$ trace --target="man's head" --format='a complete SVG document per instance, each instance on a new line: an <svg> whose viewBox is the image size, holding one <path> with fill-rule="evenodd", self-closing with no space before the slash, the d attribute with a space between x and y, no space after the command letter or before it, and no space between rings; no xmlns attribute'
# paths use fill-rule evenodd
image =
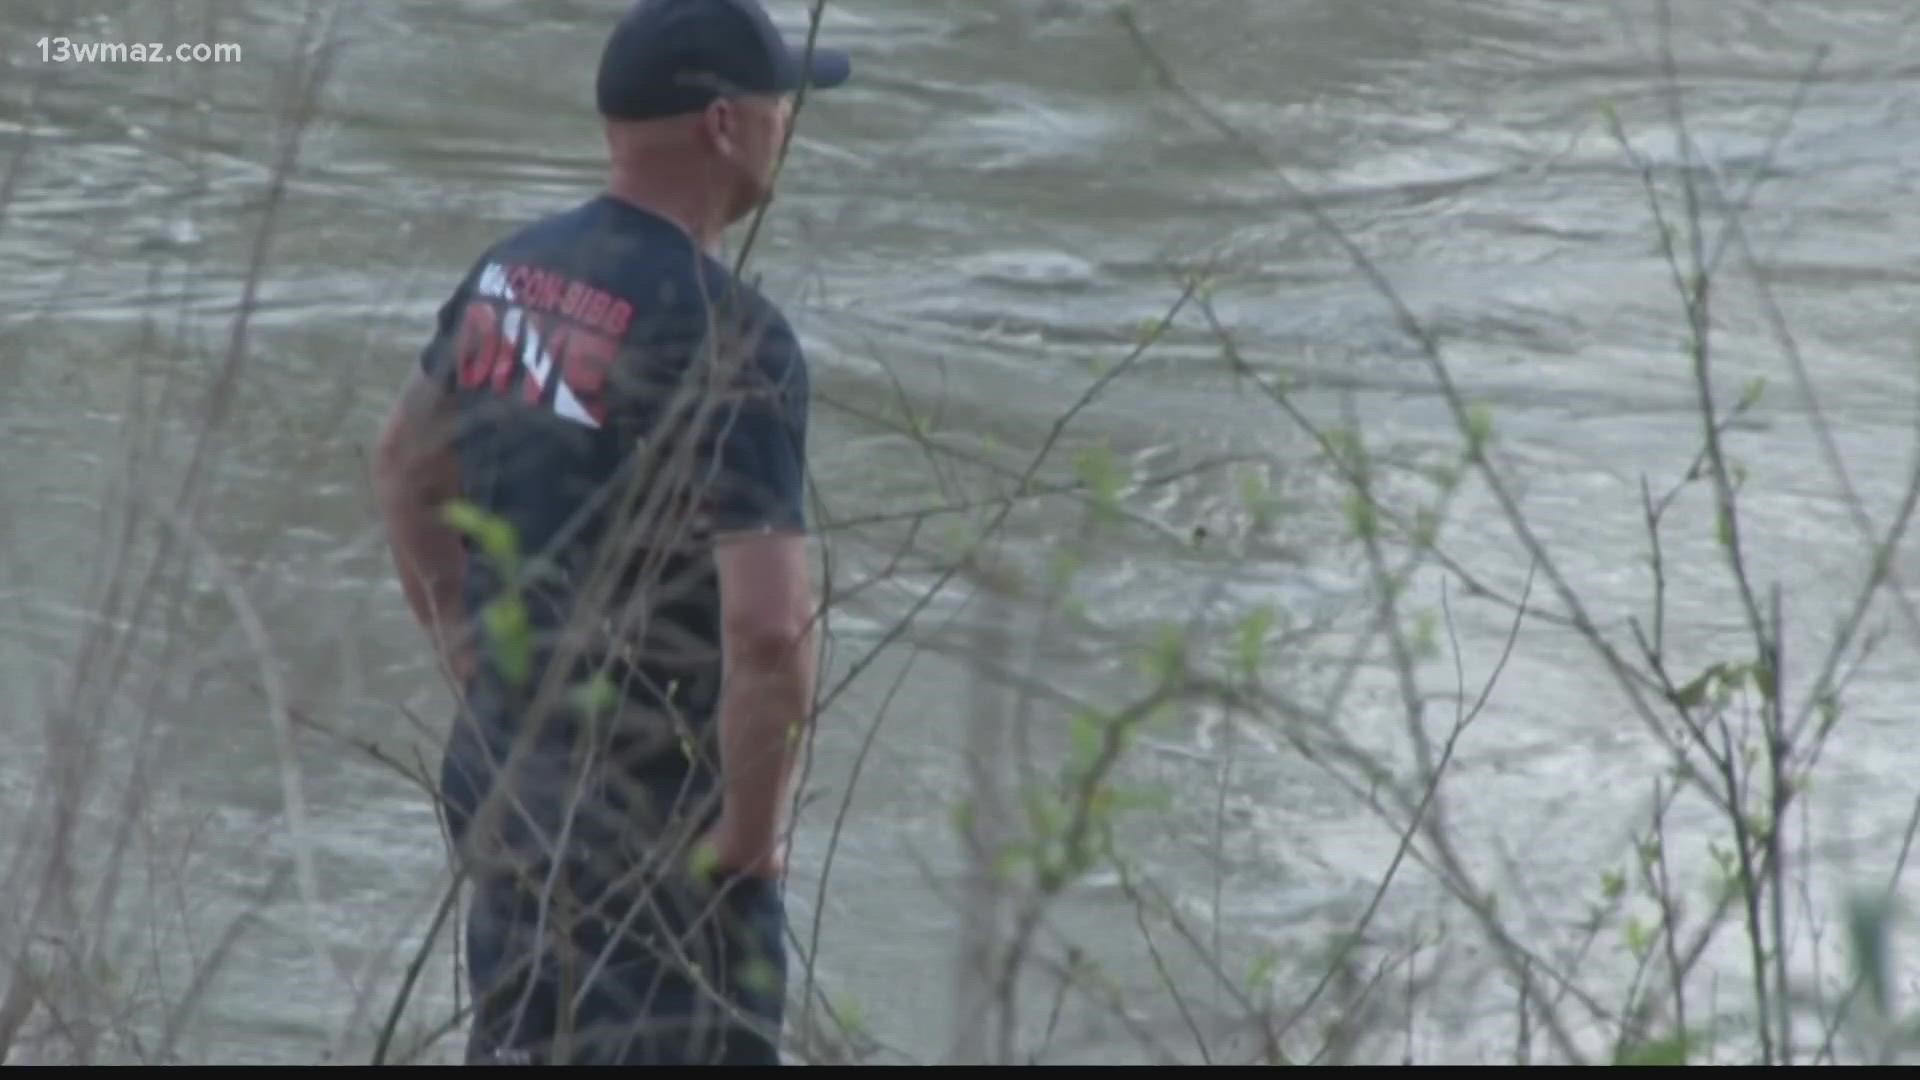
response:
<svg viewBox="0 0 1920 1080"><path fill-rule="evenodd" d="M716 190L728 225L751 212L770 196L774 169L790 123L794 98L804 88L823 89L839 85L850 77L851 61L842 51L789 45L757 0L637 0L609 35L596 79L596 107L608 123L615 154L676 155L679 169L694 169Z"/></svg>

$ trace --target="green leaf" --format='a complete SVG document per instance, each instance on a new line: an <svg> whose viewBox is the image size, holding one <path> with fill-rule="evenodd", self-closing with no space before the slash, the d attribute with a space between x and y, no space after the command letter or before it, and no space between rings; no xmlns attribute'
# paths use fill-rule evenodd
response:
<svg viewBox="0 0 1920 1080"><path fill-rule="evenodd" d="M1741 678L1739 666L1721 663L1709 666L1694 679L1678 688L1675 695L1676 703L1685 708L1698 708L1712 699L1721 705L1725 703L1726 682Z"/></svg>
<svg viewBox="0 0 1920 1080"><path fill-rule="evenodd" d="M1142 673L1150 679L1160 682L1169 681L1185 669L1186 647L1184 633L1179 626L1172 624L1161 624L1157 629L1155 640L1141 660Z"/></svg>
<svg viewBox="0 0 1920 1080"><path fill-rule="evenodd" d="M1711 884L1709 892L1709 901L1714 905L1730 903L1741 897L1744 892L1742 882L1736 873L1728 872L1718 876L1717 880Z"/></svg>
<svg viewBox="0 0 1920 1080"><path fill-rule="evenodd" d="M950 812L950 823L955 832L963 836L970 835L972 831L977 818L976 810L971 800L963 799L954 804Z"/></svg>
<svg viewBox="0 0 1920 1080"><path fill-rule="evenodd" d="M1376 510L1373 503L1356 490L1349 493L1346 499L1346 511L1350 528L1356 537L1364 541L1371 541L1377 537L1378 529L1378 520Z"/></svg>
<svg viewBox="0 0 1920 1080"><path fill-rule="evenodd" d="M1685 1034L1681 1033L1622 1048L1616 1060L1616 1065L1628 1067L1671 1067L1688 1065L1691 1041Z"/></svg>
<svg viewBox="0 0 1920 1080"><path fill-rule="evenodd" d="M1141 727L1167 735L1177 734L1181 729L1183 718L1180 702L1169 696L1166 700L1162 700L1150 708Z"/></svg>
<svg viewBox="0 0 1920 1080"><path fill-rule="evenodd" d="M1083 710L1075 713L1070 722L1070 735L1075 764L1082 767L1090 766L1099 754L1103 739L1104 718L1090 710Z"/></svg>
<svg viewBox="0 0 1920 1080"><path fill-rule="evenodd" d="M1335 427L1325 430L1325 439L1330 445L1330 451L1336 462L1356 466L1361 463L1364 448L1360 438L1356 433L1346 427Z"/></svg>
<svg viewBox="0 0 1920 1080"><path fill-rule="evenodd" d="M1270 986L1276 973L1280 958L1276 950L1269 946L1262 948L1256 957L1247 980L1247 986L1250 992L1258 993Z"/></svg>
<svg viewBox="0 0 1920 1080"><path fill-rule="evenodd" d="M1075 457L1076 476L1103 509L1117 505L1122 484L1122 477L1111 449L1105 444L1082 449Z"/></svg>
<svg viewBox="0 0 1920 1080"><path fill-rule="evenodd" d="M1738 408L1742 411L1749 409L1759 402L1764 394L1767 387L1767 378L1763 375L1754 378L1748 382L1739 401Z"/></svg>
<svg viewBox="0 0 1920 1080"><path fill-rule="evenodd" d="M1016 880L1020 867L1034 860L1032 849L1025 845L1009 845L996 853L991 862L991 873L995 880L1003 884L1011 884Z"/></svg>
<svg viewBox="0 0 1920 1080"><path fill-rule="evenodd" d="M1097 784L1086 798L1085 820L1098 824L1109 819L1115 811L1118 801L1115 790L1111 786L1104 784Z"/></svg>
<svg viewBox="0 0 1920 1080"><path fill-rule="evenodd" d="M1174 803L1173 791L1169 786L1162 784L1142 785L1132 787L1112 789L1106 792L1110 813L1117 814L1144 812L1166 814L1172 811Z"/></svg>
<svg viewBox="0 0 1920 1080"><path fill-rule="evenodd" d="M514 686L523 686L531 676L533 646L532 631L525 605L515 596L508 595L492 602L484 609L483 622L488 632L495 661L504 677Z"/></svg>
<svg viewBox="0 0 1920 1080"><path fill-rule="evenodd" d="M1732 874L1735 866L1735 854L1714 841L1709 841L1708 846L1709 855L1723 874Z"/></svg>
<svg viewBox="0 0 1920 1080"><path fill-rule="evenodd" d="M1822 694L1816 707L1820 718L1820 733L1822 737L1828 734L1840 718L1841 712L1838 699L1832 692Z"/></svg>
<svg viewBox="0 0 1920 1080"><path fill-rule="evenodd" d="M843 995L834 999L831 1009L839 1024L849 1032L858 1033L864 1030L864 1013L858 1001L848 996Z"/></svg>
<svg viewBox="0 0 1920 1080"><path fill-rule="evenodd" d="M611 710L618 703L618 691L612 679L604 672L598 672L590 679L574 687L571 693L572 703L575 707L586 714L596 716Z"/></svg>
<svg viewBox="0 0 1920 1080"><path fill-rule="evenodd" d="M1440 524L1440 516L1434 508L1422 506L1417 510L1412 539L1416 547L1423 549L1431 548L1437 540Z"/></svg>
<svg viewBox="0 0 1920 1080"><path fill-rule="evenodd" d="M1062 546L1054 551L1049 562L1049 581L1052 587L1057 589L1066 587L1078 573L1082 565L1080 554L1074 548Z"/></svg>
<svg viewBox="0 0 1920 1080"><path fill-rule="evenodd" d="M1637 916L1629 916L1624 926L1623 931L1628 949L1637 959L1645 956L1651 946L1651 933Z"/></svg>
<svg viewBox="0 0 1920 1080"><path fill-rule="evenodd" d="M1250 680L1256 678L1263 664L1266 641L1276 621L1274 609L1270 606L1261 606L1251 611L1239 624L1237 636L1237 660L1241 673Z"/></svg>
<svg viewBox="0 0 1920 1080"><path fill-rule="evenodd" d="M451 526L471 538L491 560L504 569L513 567L517 560L517 535L511 524L501 517L489 514L467 500L452 500L442 510L443 519Z"/></svg>
<svg viewBox="0 0 1920 1080"><path fill-rule="evenodd" d="M1618 901L1625 893L1625 877L1624 872L1617 870L1609 870L1603 872L1601 876L1601 889L1603 898L1609 902Z"/></svg>
<svg viewBox="0 0 1920 1080"><path fill-rule="evenodd" d="M1491 409L1483 403L1476 403L1469 406L1466 411L1466 419L1470 453L1476 456L1482 452L1486 444L1491 441L1494 433L1494 421Z"/></svg>
<svg viewBox="0 0 1920 1080"><path fill-rule="evenodd" d="M1043 842L1051 840L1065 827L1065 814L1050 792L1036 789L1027 792L1026 805L1028 822L1034 836Z"/></svg>
<svg viewBox="0 0 1920 1080"><path fill-rule="evenodd" d="M1421 610L1416 615L1410 645L1416 656L1430 659L1439 653L1438 631L1439 627L1439 616L1431 610Z"/></svg>
<svg viewBox="0 0 1920 1080"><path fill-rule="evenodd" d="M777 988L776 971L767 959L755 958L743 964L737 969L736 976L739 985L751 992L759 994L769 994Z"/></svg>
<svg viewBox="0 0 1920 1080"><path fill-rule="evenodd" d="M693 845L688 857L689 863L688 870L694 881L706 886L711 885L719 865L718 848L710 841L703 839Z"/></svg>
<svg viewBox="0 0 1920 1080"><path fill-rule="evenodd" d="M940 540L946 557L957 560L965 557L970 548L974 546L978 538L978 532L972 522L963 519L951 521L941 529Z"/></svg>
<svg viewBox="0 0 1920 1080"><path fill-rule="evenodd" d="M1248 468L1239 471L1239 493L1244 507L1253 519L1256 528L1263 529L1269 526L1277 509L1277 503L1272 494L1270 485L1264 473L1256 469Z"/></svg>

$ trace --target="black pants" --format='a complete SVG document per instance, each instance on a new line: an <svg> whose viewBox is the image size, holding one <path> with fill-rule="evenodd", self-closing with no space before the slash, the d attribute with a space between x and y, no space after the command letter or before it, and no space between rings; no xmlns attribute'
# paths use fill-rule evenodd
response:
<svg viewBox="0 0 1920 1080"><path fill-rule="evenodd" d="M535 755L507 784L485 762L505 757L500 748L484 748L473 728L457 728L443 765L442 780L453 843L468 861L469 897L465 948L475 1012L467 1057L470 1064L777 1064L786 985L784 900L776 883L738 877L710 883L695 880L683 845L668 851L662 826L685 808L686 795L671 785L642 782L632 775L585 784L571 770ZM503 795L496 783L511 789L505 814L479 830L474 816L485 795ZM551 854L564 834L566 855Z"/></svg>
<svg viewBox="0 0 1920 1080"><path fill-rule="evenodd" d="M777 1065L786 979L783 900L774 883L737 878L709 888L677 874L644 887L605 881L603 874L573 866L540 882L493 875L475 881L467 924L467 956L476 1010L467 1056L468 1064Z"/></svg>

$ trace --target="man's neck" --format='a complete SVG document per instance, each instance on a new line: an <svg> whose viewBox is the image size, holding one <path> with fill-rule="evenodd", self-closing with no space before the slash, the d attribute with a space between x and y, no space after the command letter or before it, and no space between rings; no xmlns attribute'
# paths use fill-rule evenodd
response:
<svg viewBox="0 0 1920 1080"><path fill-rule="evenodd" d="M686 185L663 183L617 171L608 179L607 194L663 218L679 227L702 251L716 256L721 250L725 226L722 215L716 212L710 198Z"/></svg>

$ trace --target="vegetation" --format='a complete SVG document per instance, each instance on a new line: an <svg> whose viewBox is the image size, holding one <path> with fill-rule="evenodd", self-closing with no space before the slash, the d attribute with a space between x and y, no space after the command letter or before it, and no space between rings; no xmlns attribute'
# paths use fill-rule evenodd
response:
<svg viewBox="0 0 1920 1080"><path fill-rule="evenodd" d="M1920 447L1894 506L1878 508L1856 487L1743 220L1767 167L1736 191L1690 139L1677 71L1668 80L1677 164L1650 162L1617 116L1608 123L1645 186L1649 236L1671 276L1683 374L1695 395L1697 451L1641 484L1643 608L1603 611L1583 593L1579 535L1552 537L1528 514L1525 465L1503 454L1501 420L1379 266L1252 136L1206 106L1123 10L1119 26L1166 93L1221 139L1263 163L1390 311L1455 431L1447 445L1404 445L1244 342L1219 300L1232 285L1206 264L1172 269L1166 305L1091 367L1038 446L993 446L904 389L886 409L824 391L815 411L916 453L929 470L925 497L850 511L834 475L817 475L827 657L795 836L789 1048L796 1061L1281 1063L1460 1062L1669 1064L1894 1062L1914 1055L1920 1019L1900 998L1899 897L1920 811L1846 867L1821 851L1809 803L1848 746L1856 675L1880 653L1920 639L1898 558L1920 491ZM457 880L364 929L364 955L343 958L322 939L340 892L317 857L311 806L319 769L379 770L430 809L443 724L408 714L413 730L374 736L364 718L307 713L288 662L296 615L262 612L259 539L221 521L211 477L233 463L235 430L264 360L254 342L290 203L339 47L339 8L313 4L290 55L275 151L229 333L205 365L191 335L166 331L160 294L115 375L122 444L100 465L83 613L59 623L60 669L17 661L12 733L34 788L9 791L0 942L0 1058L14 1063L200 1060L210 998L254 940L292 941L324 984L285 988L284 1008L335 1015L332 1060L437 1061L459 1045ZM847 876L845 839L890 727L917 709L900 692L924 654L965 666L958 759L941 764L955 859L924 869L947 933L888 944L905 995L937 970L953 984L948 1032L885 1027L828 944L835 892L886 887ZM1749 279L1860 550L1813 595L1792 595L1766 567L1771 521L1749 510L1765 489L1741 460L1761 448L1745 426L1779 393L1769 381L1727 371L1715 299L1734 275ZM1236 381L1272 418L1247 451L1150 470L1080 422L1172 347ZM1482 790L1583 781L1637 788L1631 820L1585 822L1593 851L1620 837L1616 854L1578 865L1585 894L1573 900L1561 851L1497 851ZM277 793L254 850L200 853L196 839L212 810L196 797L226 740L207 702L253 699L277 747ZM1532 695L1566 702L1630 773L1505 776L1475 749L1507 701ZM1100 571L1147 549L1197 583L1191 604L1143 632L1101 617ZM1344 603L1296 610L1240 585L1247 560L1301 543L1355 576ZM1308 858L1260 825L1310 802L1352 842L1339 867ZM0 243L14 195L33 178L35 95L17 107L0 186ZM1562 694L1513 676L1531 645L1571 641L1589 661ZM243 863L261 871L219 886L258 897L243 915L210 926L191 878ZM38 587L25 514L0 515L7 595ZM1197 483L1238 498L1202 520L1173 520L1153 508ZM451 512L491 556L520 559L510 530L462 506ZM524 667L523 619L509 606L488 616L511 668ZM7 321L20 342L61 340L52 305ZM1229 881L1274 882L1270 904L1230 909ZM550 704L594 710L592 683L548 688ZM1462 618L1476 619L1495 649L1471 656ZM1371 860L1365 890L1343 896L1355 860ZM369 661L342 644L342 672Z"/></svg>

